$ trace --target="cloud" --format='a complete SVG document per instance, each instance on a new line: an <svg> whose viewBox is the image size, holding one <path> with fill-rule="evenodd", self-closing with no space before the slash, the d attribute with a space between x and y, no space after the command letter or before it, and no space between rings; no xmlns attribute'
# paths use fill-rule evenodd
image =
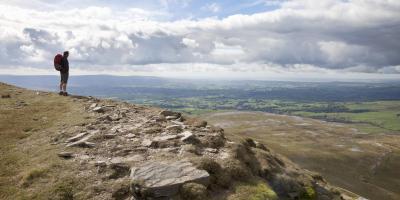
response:
<svg viewBox="0 0 400 200"><path fill-rule="evenodd" d="M136 8L116 9L108 7L91 7L60 10L44 10L22 7L17 4L10 5L0 4L0 68L9 68L9 66L27 66L39 69L48 69L56 53L67 50L71 52L71 66L83 71L95 71L99 69L103 71L128 70L130 65L137 71L155 71L163 65L174 66L178 70L191 69L194 63L210 66L205 68L212 73L214 68L236 71L272 70L265 67L266 64L277 66L284 71L289 72L297 66L312 66L312 68L302 67L298 69L306 71L311 69L321 73L325 70L348 71L374 73L399 74L400 55L400 2L395 0L382 1L378 0L324 1L299 0L295 1L265 1L265 3L280 4L278 9L250 15L237 14L224 18L183 19L173 21L163 20L170 17L171 13L164 13ZM162 1L167 5L189 2L191 1Z"/></svg>
<svg viewBox="0 0 400 200"><path fill-rule="evenodd" d="M202 8L203 10L213 12L211 13L216 13L220 11L220 7L217 3L213 2L215 3L210 3L206 5L203 7Z"/></svg>

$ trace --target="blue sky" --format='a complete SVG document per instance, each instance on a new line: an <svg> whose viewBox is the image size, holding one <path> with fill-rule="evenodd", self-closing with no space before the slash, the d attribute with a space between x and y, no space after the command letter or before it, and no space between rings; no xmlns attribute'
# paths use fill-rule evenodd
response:
<svg viewBox="0 0 400 200"><path fill-rule="evenodd" d="M70 57L72 73L79 74L156 75L191 77L234 77L248 79L264 79L280 77L375 78L400 78L400 1L396 0L262 0L223 0L219 1L199 0L148 0L144 1L120 0L15 0L0 2L0 74L55 74L51 67L51 63L55 54L67 50L71 52Z"/></svg>

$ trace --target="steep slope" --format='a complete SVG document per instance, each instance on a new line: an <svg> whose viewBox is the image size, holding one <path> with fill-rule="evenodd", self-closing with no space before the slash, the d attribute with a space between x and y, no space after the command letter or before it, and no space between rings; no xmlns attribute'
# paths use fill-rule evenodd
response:
<svg viewBox="0 0 400 200"><path fill-rule="evenodd" d="M64 97L51 93L31 91L0 83L1 104L0 109L1 154L0 199L231 199L358 199L357 195L351 193L330 185L320 175L301 169L287 159L275 153L261 143L248 139L238 142L233 142L226 138L223 129L207 125L205 121L188 118L179 113L121 102L76 96Z"/></svg>

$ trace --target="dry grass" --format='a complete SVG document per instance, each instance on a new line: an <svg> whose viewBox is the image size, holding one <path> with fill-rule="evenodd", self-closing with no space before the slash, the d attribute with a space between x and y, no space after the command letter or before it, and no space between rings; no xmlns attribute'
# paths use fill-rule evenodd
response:
<svg viewBox="0 0 400 200"><path fill-rule="evenodd" d="M0 176L0 199L45 199L49 198L58 199L67 199L73 196L70 181L77 181L73 178L77 168L73 162L60 159L57 155L61 148L59 145L51 145L51 138L59 134L63 127L70 126L83 122L85 117L79 104L70 98L61 97L55 94L30 91L14 87L0 83L0 94L10 94L10 98L4 98L0 99ZM80 184L73 184L76 187Z"/></svg>

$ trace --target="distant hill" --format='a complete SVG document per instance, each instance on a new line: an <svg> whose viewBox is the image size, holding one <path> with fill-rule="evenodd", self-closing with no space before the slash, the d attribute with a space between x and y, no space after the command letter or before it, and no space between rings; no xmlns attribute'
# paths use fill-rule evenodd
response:
<svg viewBox="0 0 400 200"><path fill-rule="evenodd" d="M151 100L174 98L189 98L193 97L200 98L220 96L235 99L276 100L293 101L325 101L329 102L395 100L400 100L400 81L364 82L305 82L271 81L252 81L204 80L198 80L176 79L153 77L135 76L119 76L97 75L92 75L88 76L71 76L69 82L69 88L72 93L83 95L90 95L100 97L114 97L125 100L136 102L140 102L145 98ZM31 89L38 89L50 91L54 91L58 90L59 76L18 76L0 75L0 81Z"/></svg>

